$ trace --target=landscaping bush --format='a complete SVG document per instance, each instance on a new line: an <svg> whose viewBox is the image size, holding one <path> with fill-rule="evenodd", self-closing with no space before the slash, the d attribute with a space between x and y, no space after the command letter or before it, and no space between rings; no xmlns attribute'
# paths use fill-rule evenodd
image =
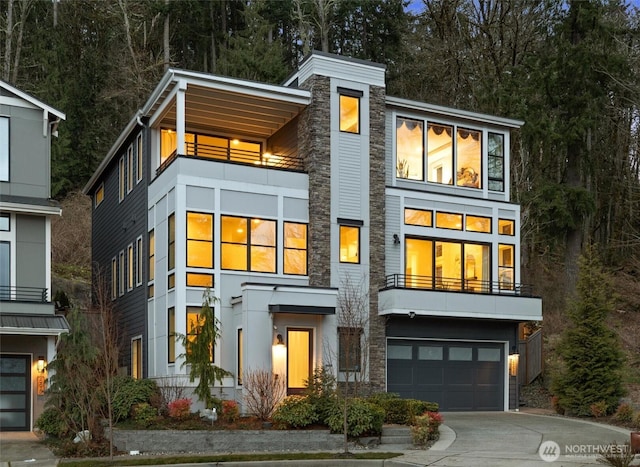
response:
<svg viewBox="0 0 640 467"><path fill-rule="evenodd" d="M626 403L621 403L613 416L618 421L622 423L629 423L633 421L633 409L630 405Z"/></svg>
<svg viewBox="0 0 640 467"><path fill-rule="evenodd" d="M443 419L440 413L433 412L426 412L425 414L415 417L414 423L411 427L412 438L414 445L421 446L425 446L430 441L437 439L439 435L439 427L442 423Z"/></svg>
<svg viewBox="0 0 640 467"><path fill-rule="evenodd" d="M234 423L239 419L240 414L237 402L233 400L223 400L222 403L222 407L221 420L226 423Z"/></svg>
<svg viewBox="0 0 640 467"><path fill-rule="evenodd" d="M35 426L47 435L58 438L62 438L66 430L66 426L62 421L62 415L59 409L51 407L43 411L39 418L35 421Z"/></svg>
<svg viewBox="0 0 640 467"><path fill-rule="evenodd" d="M119 376L114 379L113 402L113 414L114 420L124 420L130 417L133 406L140 403L150 403L153 397L159 394L159 389L155 381L148 379L142 379L138 380L128 376Z"/></svg>
<svg viewBox="0 0 640 467"><path fill-rule="evenodd" d="M385 422L388 423L408 425L412 423L415 417L426 412L436 412L440 409L437 403L422 401L414 399L401 399L398 394L392 393L376 393L369 397L368 401L384 409L385 413Z"/></svg>
<svg viewBox="0 0 640 467"><path fill-rule="evenodd" d="M151 426L158 416L158 410L154 407L148 403L141 403L134 406L133 413L133 420L139 425L145 428Z"/></svg>
<svg viewBox="0 0 640 467"><path fill-rule="evenodd" d="M379 406L360 398L348 399L347 416L347 434L351 437L357 437L366 434L380 434L385 417L384 409ZM334 433L342 433L344 430L344 401L341 401L333 405L332 410L326 420L329 429Z"/></svg>
<svg viewBox="0 0 640 467"><path fill-rule="evenodd" d="M323 423L332 411L337 399L336 390L336 380L334 375L323 367L314 369L312 378L306 382L306 387L304 393L308 400L313 406L315 411L318 415L318 420Z"/></svg>
<svg viewBox="0 0 640 467"><path fill-rule="evenodd" d="M312 424L318 421L318 415L313 404L304 396L293 395L285 397L276 409L272 417L275 427L280 429L295 428L301 428Z"/></svg>
<svg viewBox="0 0 640 467"><path fill-rule="evenodd" d="M168 413L169 417L180 420L184 420L190 417L191 411L191 399L186 398L176 400L168 404Z"/></svg>
<svg viewBox="0 0 640 467"><path fill-rule="evenodd" d="M608 413L607 412L608 407L606 401L600 401L596 403L595 403L590 406L591 413L595 418L599 418L604 416Z"/></svg>
<svg viewBox="0 0 640 467"><path fill-rule="evenodd" d="M633 422L633 426L637 429L640 429L640 412L638 412L635 417Z"/></svg>

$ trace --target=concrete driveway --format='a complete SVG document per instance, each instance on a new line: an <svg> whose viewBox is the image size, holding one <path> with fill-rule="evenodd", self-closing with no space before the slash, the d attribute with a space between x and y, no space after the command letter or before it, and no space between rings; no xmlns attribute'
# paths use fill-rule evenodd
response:
<svg viewBox="0 0 640 467"><path fill-rule="evenodd" d="M598 464L598 451L607 448L611 442L622 444L630 440L630 431L624 429L582 420L578 420L550 415L539 415L521 412L486 412L482 413L443 413L445 425L441 431L441 439L428 451L407 451L399 460L414 464L444 467L463 466L484 467L545 466L543 465L573 467ZM640 455L637 458L633 465L640 465Z"/></svg>

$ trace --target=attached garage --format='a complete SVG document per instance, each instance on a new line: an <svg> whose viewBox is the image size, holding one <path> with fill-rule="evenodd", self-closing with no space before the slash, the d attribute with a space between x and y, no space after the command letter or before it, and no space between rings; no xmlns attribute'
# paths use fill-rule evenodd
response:
<svg viewBox="0 0 640 467"><path fill-rule="evenodd" d="M441 411L501 411L505 409L505 374L506 370L505 343L489 342L401 339L388 339L387 344L387 392L399 393L401 397L438 402Z"/></svg>

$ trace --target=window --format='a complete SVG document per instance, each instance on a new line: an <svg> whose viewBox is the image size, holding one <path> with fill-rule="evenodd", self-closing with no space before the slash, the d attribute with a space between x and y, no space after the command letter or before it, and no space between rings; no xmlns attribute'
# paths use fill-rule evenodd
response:
<svg viewBox="0 0 640 467"><path fill-rule="evenodd" d="M359 134L360 130L359 122L360 118L359 105L361 95L362 97L362 92L337 89L340 94L339 98L340 114L340 131L345 132Z"/></svg>
<svg viewBox="0 0 640 467"><path fill-rule="evenodd" d="M186 278L187 286L196 287L204 287L213 288L214 284L213 274L199 273L187 272Z"/></svg>
<svg viewBox="0 0 640 467"><path fill-rule="evenodd" d="M414 225L426 227L432 227L433 223L432 216L432 211L415 209L405 208L404 213L404 223L408 225Z"/></svg>
<svg viewBox="0 0 640 467"><path fill-rule="evenodd" d="M131 375L133 379L142 379L143 375L142 366L142 337L137 337L132 339L131 346Z"/></svg>
<svg viewBox="0 0 640 467"><path fill-rule="evenodd" d="M185 133L185 146L184 151L176 151L177 143L177 135L174 130L164 129L161 132L161 156L160 160L161 164L165 163L177 152L185 155L210 159L230 160L242 163L253 164L262 162L262 147L261 143L241 140L236 138L229 138L225 137L191 133Z"/></svg>
<svg viewBox="0 0 640 467"><path fill-rule="evenodd" d="M10 214L8 213L0 213L0 231L10 231Z"/></svg>
<svg viewBox="0 0 640 467"><path fill-rule="evenodd" d="M284 274L307 275L307 224L284 222Z"/></svg>
<svg viewBox="0 0 640 467"><path fill-rule="evenodd" d="M449 361L472 361L473 348L469 347L458 347L451 346L449 349Z"/></svg>
<svg viewBox="0 0 640 467"><path fill-rule="evenodd" d="M118 272L117 265L117 260L114 256L114 258L112 258L111 277L111 298L114 299L117 297L118 286L117 283L117 276Z"/></svg>
<svg viewBox="0 0 640 467"><path fill-rule="evenodd" d="M94 207L96 207L101 204L104 199L104 184L102 183L98 188L95 193L94 198Z"/></svg>
<svg viewBox="0 0 640 467"><path fill-rule="evenodd" d="M127 260L128 272L127 283L128 287L127 288L129 291L133 289L134 285L134 249L132 244L129 244L127 252Z"/></svg>
<svg viewBox="0 0 640 467"><path fill-rule="evenodd" d="M204 324L204 320L200 317L201 307L187 307L187 347L186 351L189 353L190 352L189 343L193 343L194 341L200 333L202 328ZM213 350L212 343L210 343L210 361L213 362Z"/></svg>
<svg viewBox="0 0 640 467"><path fill-rule="evenodd" d="M429 182L449 185L453 185L453 127L436 123L429 123L427 129L427 156L428 178Z"/></svg>
<svg viewBox="0 0 640 467"><path fill-rule="evenodd" d="M152 298L154 295L154 286L153 282L155 277L155 235L154 230L150 230L148 234L149 255L148 262L148 281L151 283L148 288L148 298Z"/></svg>
<svg viewBox="0 0 640 467"><path fill-rule="evenodd" d="M514 290L514 253L515 249L514 245L502 244L498 244L498 264L499 268L498 272L499 276L499 289Z"/></svg>
<svg viewBox="0 0 640 467"><path fill-rule="evenodd" d="M467 231L485 233L491 233L491 217L486 217L467 215L465 220L466 222L466 226L465 228Z"/></svg>
<svg viewBox="0 0 640 467"><path fill-rule="evenodd" d="M504 191L504 134L488 133L488 186L489 190L498 191Z"/></svg>
<svg viewBox="0 0 640 467"><path fill-rule="evenodd" d="M138 183L142 180L143 176L143 153L142 138L142 134L139 134L137 138L136 147L137 162L136 167L136 183Z"/></svg>
<svg viewBox="0 0 640 467"><path fill-rule="evenodd" d="M441 212L436 212L436 227L439 228L449 229L456 230L462 230L462 222L463 218L462 214L457 214Z"/></svg>
<svg viewBox="0 0 640 467"><path fill-rule="evenodd" d="M174 363L176 357L175 353L176 341L175 332L176 334L175 311L175 307L170 307L168 310L168 331L167 335L168 341L168 363Z"/></svg>
<svg viewBox="0 0 640 467"><path fill-rule="evenodd" d="M124 251L121 251L119 255L118 281L119 287L119 294L120 296L124 295L125 287L125 258Z"/></svg>
<svg viewBox="0 0 640 467"><path fill-rule="evenodd" d="M125 161L124 156L120 158L119 163L119 201L123 200L125 196Z"/></svg>
<svg viewBox="0 0 640 467"><path fill-rule="evenodd" d="M482 158L481 149L481 131L464 129L458 128L456 141L457 171L457 186L476 188L481 188L481 162Z"/></svg>
<svg viewBox="0 0 640 467"><path fill-rule="evenodd" d="M133 188L134 172L134 168L133 161L134 163L133 150L133 145L129 145L127 152L127 193L131 192Z"/></svg>
<svg viewBox="0 0 640 467"><path fill-rule="evenodd" d="M138 237L136 244L136 286L140 286L142 284L143 272L143 242L142 237Z"/></svg>
<svg viewBox="0 0 640 467"><path fill-rule="evenodd" d="M340 262L345 263L360 263L360 226L346 225L339 225L340 245L339 250L340 258Z"/></svg>
<svg viewBox="0 0 640 467"><path fill-rule="evenodd" d="M221 216L221 265L223 269L276 273L276 222L271 220L225 216Z"/></svg>
<svg viewBox="0 0 640 467"><path fill-rule="evenodd" d="M416 288L431 288L433 279L433 240L414 238L405 238L405 286Z"/></svg>
<svg viewBox="0 0 640 467"><path fill-rule="evenodd" d="M361 369L361 344L362 328L356 327L338 327L339 345L339 371L343 372L347 371L354 372L359 372Z"/></svg>
<svg viewBox="0 0 640 467"><path fill-rule="evenodd" d="M212 214L208 214L191 212L187 212L187 267L202 268L213 268L213 218Z"/></svg>
<svg viewBox="0 0 640 467"><path fill-rule="evenodd" d="M237 331L237 366L236 370L237 380L237 385L242 386L243 368L243 331L241 327Z"/></svg>
<svg viewBox="0 0 640 467"><path fill-rule="evenodd" d="M168 271L171 271L175 269L175 214L171 214L168 219ZM175 274L169 274L168 279L168 287L171 288L175 287Z"/></svg>
<svg viewBox="0 0 640 467"><path fill-rule="evenodd" d="M177 135L175 131L170 129L161 129L160 160L161 165L166 162L176 151L177 143Z"/></svg>
<svg viewBox="0 0 640 467"><path fill-rule="evenodd" d="M499 219L498 222L498 230L499 234L504 235L514 236L515 234L515 222L514 220L504 219Z"/></svg>
<svg viewBox="0 0 640 467"><path fill-rule="evenodd" d="M10 144L9 129L9 117L0 117L0 181L9 181L9 148Z"/></svg>
<svg viewBox="0 0 640 467"><path fill-rule="evenodd" d="M0 241L0 298L6 299L11 297L11 263L10 242Z"/></svg>
<svg viewBox="0 0 640 467"><path fill-rule="evenodd" d="M396 121L396 158L397 178L416 180L424 180L423 168L424 150L424 137L423 128L424 122L398 117Z"/></svg>

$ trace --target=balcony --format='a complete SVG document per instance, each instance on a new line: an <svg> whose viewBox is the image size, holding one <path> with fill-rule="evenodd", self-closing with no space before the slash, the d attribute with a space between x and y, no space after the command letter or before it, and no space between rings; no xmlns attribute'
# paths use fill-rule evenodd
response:
<svg viewBox="0 0 640 467"><path fill-rule="evenodd" d="M156 176L160 175L176 158L181 157L204 159L219 161L243 165L264 167L274 169L295 171L300 172L304 172L303 161L299 157L288 155L281 155L234 149L228 147L197 143L186 143L186 154L178 154L176 150L163 161L156 171Z"/></svg>
<svg viewBox="0 0 640 467"><path fill-rule="evenodd" d="M2 313L26 314L27 313L31 314L35 313L40 314L54 314L55 311L54 304L48 300L48 288L0 286L0 300Z"/></svg>
<svg viewBox="0 0 640 467"><path fill-rule="evenodd" d="M541 299L533 295L531 286L520 284L513 284L499 281L465 280L458 278L451 278L424 276L414 276L399 274L394 274L386 277L385 283L379 294L379 315L430 316L496 319L523 321L542 321L542 306Z"/></svg>

